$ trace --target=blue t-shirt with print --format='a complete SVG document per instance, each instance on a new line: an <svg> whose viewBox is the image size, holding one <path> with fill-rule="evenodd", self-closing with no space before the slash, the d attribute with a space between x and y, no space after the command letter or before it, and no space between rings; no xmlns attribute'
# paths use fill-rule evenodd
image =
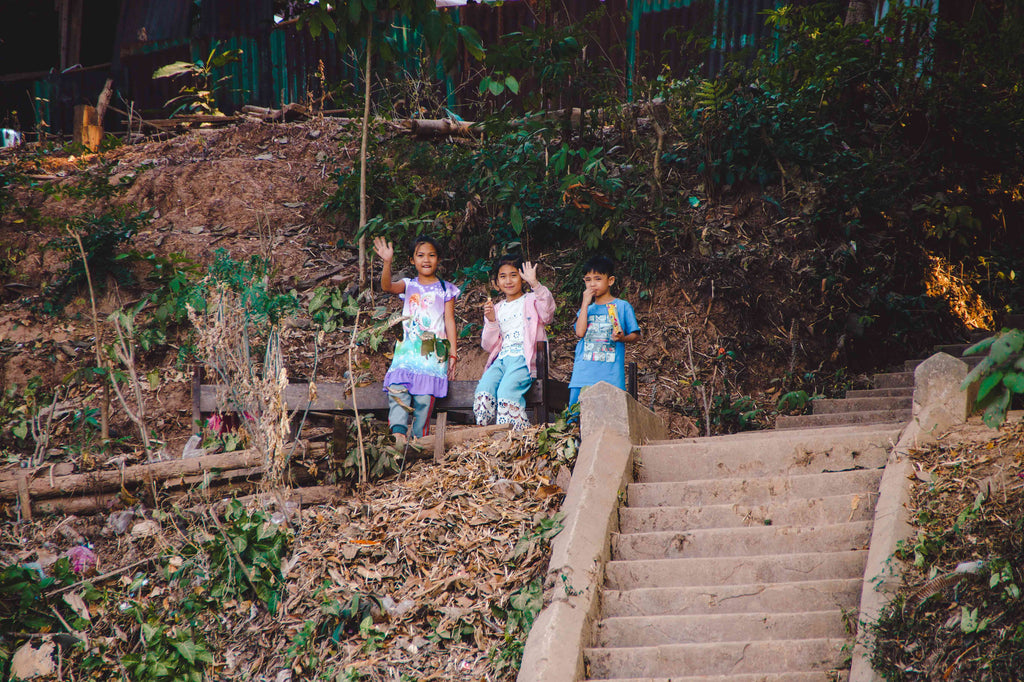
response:
<svg viewBox="0 0 1024 682"><path fill-rule="evenodd" d="M634 311L629 303L620 299L615 299L609 304L590 303L587 310L588 326L585 336L578 341L575 352L575 360L572 374L569 384L569 388L582 388L604 381L625 390L625 343L612 341L613 327L611 319L608 315L608 305L614 305L624 335L639 331Z"/></svg>

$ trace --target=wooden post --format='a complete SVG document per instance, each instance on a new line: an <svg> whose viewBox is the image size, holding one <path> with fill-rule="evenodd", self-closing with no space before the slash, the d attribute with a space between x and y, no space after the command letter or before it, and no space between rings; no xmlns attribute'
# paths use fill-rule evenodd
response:
<svg viewBox="0 0 1024 682"><path fill-rule="evenodd" d="M340 470L347 456L351 418L344 415L335 415L333 419L332 450L332 464L336 471Z"/></svg>
<svg viewBox="0 0 1024 682"><path fill-rule="evenodd" d="M202 425L201 398L201 390L203 370L202 365L198 364L194 368L192 382L192 406L193 434L197 434L201 433Z"/></svg>
<svg viewBox="0 0 1024 682"><path fill-rule="evenodd" d="M550 396L548 388L548 344L543 341L537 343L536 350L536 380L539 384L541 395L541 406L535 409L535 414L534 421L538 424L547 423L550 412Z"/></svg>
<svg viewBox="0 0 1024 682"><path fill-rule="evenodd" d="M22 519L32 521L33 517L32 515L31 500L29 492L27 479L28 475L26 472L17 477L17 486L18 496L20 503Z"/></svg>
<svg viewBox="0 0 1024 682"><path fill-rule="evenodd" d="M638 391L638 384L637 365L634 361L627 364L627 375L626 379L627 391L634 399L637 399Z"/></svg>
<svg viewBox="0 0 1024 682"><path fill-rule="evenodd" d="M74 109L74 118L73 141L84 146L91 151L97 151L102 137L102 130L100 126L96 109L89 105L77 105Z"/></svg>
<svg viewBox="0 0 1024 682"><path fill-rule="evenodd" d="M112 95L113 83L113 77L108 77L98 99L97 106L97 123L102 128L104 116L109 104Z"/></svg>
<svg viewBox="0 0 1024 682"><path fill-rule="evenodd" d="M445 462L445 441L447 425L447 412L439 412L435 420L434 439L434 462L438 464Z"/></svg>

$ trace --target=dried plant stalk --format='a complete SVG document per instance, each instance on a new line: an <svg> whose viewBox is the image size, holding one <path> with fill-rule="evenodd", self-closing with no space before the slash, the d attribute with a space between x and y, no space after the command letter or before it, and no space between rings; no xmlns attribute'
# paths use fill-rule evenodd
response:
<svg viewBox="0 0 1024 682"><path fill-rule="evenodd" d="M246 311L240 296L221 282L211 287L205 312L200 313L189 307L189 318L196 330L198 354L217 376L220 384L226 387L224 395L218 395L218 403L239 413L250 446L261 453L265 466L264 483L270 487L282 486L289 456L284 446L290 432L290 417L284 399L288 378L282 355L279 333L274 325L256 323ZM258 365L253 358L254 348L265 347L262 363Z"/></svg>

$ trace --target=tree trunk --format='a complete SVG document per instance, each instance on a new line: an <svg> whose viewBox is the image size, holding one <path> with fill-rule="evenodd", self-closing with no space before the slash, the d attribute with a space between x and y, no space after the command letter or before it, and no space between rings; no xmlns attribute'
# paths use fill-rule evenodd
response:
<svg viewBox="0 0 1024 682"><path fill-rule="evenodd" d="M845 24L847 26L858 23L873 22L875 13L875 0L850 0L847 9Z"/></svg>
<svg viewBox="0 0 1024 682"><path fill-rule="evenodd" d="M364 84L364 106L361 136L360 163L360 206L359 229L362 230L367 221L366 172L369 119L370 113L370 102L372 75L371 71L372 39L373 22L371 17L368 28L366 46L366 58ZM360 235L358 242L358 255L359 285L360 289L364 289L367 283L366 252L366 235Z"/></svg>

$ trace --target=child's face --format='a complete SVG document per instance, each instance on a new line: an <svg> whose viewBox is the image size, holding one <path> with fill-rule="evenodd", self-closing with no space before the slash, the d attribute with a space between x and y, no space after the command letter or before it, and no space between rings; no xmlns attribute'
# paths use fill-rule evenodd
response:
<svg viewBox="0 0 1024 682"><path fill-rule="evenodd" d="M439 257L434 246L428 243L420 243L415 248L411 261L420 276L431 277L434 275L437 269Z"/></svg>
<svg viewBox="0 0 1024 682"><path fill-rule="evenodd" d="M505 295L506 299L514 299L518 297L522 294L523 280L519 271L513 264L505 263L499 269L495 281L498 289Z"/></svg>
<svg viewBox="0 0 1024 682"><path fill-rule="evenodd" d="M591 271L584 276L584 286L591 291L594 299L598 299L608 294L615 280L614 276Z"/></svg>

